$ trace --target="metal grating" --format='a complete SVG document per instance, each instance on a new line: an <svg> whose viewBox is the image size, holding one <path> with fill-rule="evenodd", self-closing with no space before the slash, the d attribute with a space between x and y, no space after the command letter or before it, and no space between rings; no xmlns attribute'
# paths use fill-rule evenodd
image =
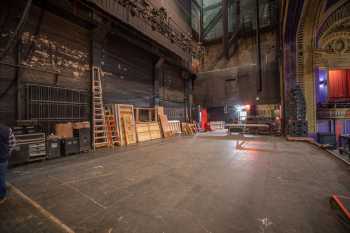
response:
<svg viewBox="0 0 350 233"><path fill-rule="evenodd" d="M48 133L53 132L54 125L59 122L68 122L87 121L89 118L89 98L87 92L85 91L76 90L58 87L46 86L31 84L25 85L26 107L26 120L33 120L37 121L44 131Z"/></svg>

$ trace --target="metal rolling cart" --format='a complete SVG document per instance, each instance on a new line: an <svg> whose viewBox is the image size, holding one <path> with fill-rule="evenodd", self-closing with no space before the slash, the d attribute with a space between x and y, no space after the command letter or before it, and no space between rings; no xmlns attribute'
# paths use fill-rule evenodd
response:
<svg viewBox="0 0 350 233"><path fill-rule="evenodd" d="M17 165L29 162L37 161L46 159L46 145L45 134L43 133L34 133L30 134L16 134L16 146L10 159L10 165Z"/></svg>

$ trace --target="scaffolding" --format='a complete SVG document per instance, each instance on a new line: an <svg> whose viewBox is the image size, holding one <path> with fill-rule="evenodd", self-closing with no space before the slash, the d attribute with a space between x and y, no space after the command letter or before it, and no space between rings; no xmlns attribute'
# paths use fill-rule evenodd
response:
<svg viewBox="0 0 350 233"><path fill-rule="evenodd" d="M233 34L242 29L247 32L256 30L256 25L255 14L256 16L255 0L246 0L242 1L238 0L192 0L192 25L194 31L198 32L198 18L202 17L201 33L203 41L209 41L222 38L224 34L224 25L223 18L225 12L222 5L227 1L227 28L228 32ZM275 16L275 0L261 0L259 3L260 28L272 26L276 23ZM201 13L201 17L197 15Z"/></svg>

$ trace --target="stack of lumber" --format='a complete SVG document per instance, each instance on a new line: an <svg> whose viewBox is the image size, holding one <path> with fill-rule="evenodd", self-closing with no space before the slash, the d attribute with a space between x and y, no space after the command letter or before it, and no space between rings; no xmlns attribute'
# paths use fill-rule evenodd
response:
<svg viewBox="0 0 350 233"><path fill-rule="evenodd" d="M181 123L181 125L182 131L184 135L193 135L198 132L196 125L192 123Z"/></svg>
<svg viewBox="0 0 350 233"><path fill-rule="evenodd" d="M137 122L136 125L137 141L139 142L143 142L161 138L161 130L158 122Z"/></svg>

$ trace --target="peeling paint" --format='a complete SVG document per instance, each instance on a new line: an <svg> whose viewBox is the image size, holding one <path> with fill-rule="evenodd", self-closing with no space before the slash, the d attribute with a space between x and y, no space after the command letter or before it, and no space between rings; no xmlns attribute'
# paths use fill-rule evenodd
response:
<svg viewBox="0 0 350 233"><path fill-rule="evenodd" d="M37 67L46 69L50 69L54 71L59 73L63 72L67 72L71 73L75 77L80 77L84 75L89 69L88 57L88 53L80 50L71 48L59 42L50 39L49 35L41 34L36 36L29 32L24 32L21 39L25 49L29 49L30 45L34 47L29 57L21 63L31 67Z"/></svg>

